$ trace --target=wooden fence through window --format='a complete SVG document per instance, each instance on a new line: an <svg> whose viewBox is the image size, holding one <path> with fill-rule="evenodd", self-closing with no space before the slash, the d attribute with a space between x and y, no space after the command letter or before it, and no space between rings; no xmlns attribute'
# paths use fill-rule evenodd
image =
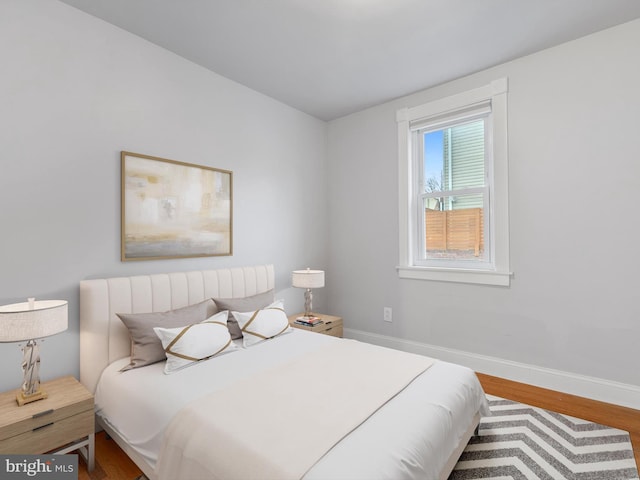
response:
<svg viewBox="0 0 640 480"><path fill-rule="evenodd" d="M465 209L442 211L425 209L426 237L427 251L473 251L477 257L484 248L484 225L482 208L469 208Z"/></svg>

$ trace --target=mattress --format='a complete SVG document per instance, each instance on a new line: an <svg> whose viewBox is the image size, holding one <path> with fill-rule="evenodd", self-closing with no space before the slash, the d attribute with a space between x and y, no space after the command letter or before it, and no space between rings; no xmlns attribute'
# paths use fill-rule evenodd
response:
<svg viewBox="0 0 640 480"><path fill-rule="evenodd" d="M488 414L486 399L475 374L468 368L446 362L438 361L342 440L306 473L305 480L363 478L437 478L451 455L469 429L477 412ZM190 367L170 375L164 375L164 362L125 372L118 372L130 360L126 358L115 361L104 370L95 394L97 414L154 468L157 462L165 430L177 412L195 399L224 388L238 380L297 359L303 361L305 353L341 339L294 329L289 333L247 348L242 348ZM309 365L309 374L320 379L332 373L322 371L322 365Z"/></svg>

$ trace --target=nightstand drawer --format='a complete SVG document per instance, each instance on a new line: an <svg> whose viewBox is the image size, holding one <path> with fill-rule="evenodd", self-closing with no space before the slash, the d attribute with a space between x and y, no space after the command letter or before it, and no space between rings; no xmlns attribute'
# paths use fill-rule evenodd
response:
<svg viewBox="0 0 640 480"><path fill-rule="evenodd" d="M0 441L8 439L25 433L29 433L39 428L52 424L58 424L65 419L76 418L80 413L87 412L93 414L94 403L92 398L88 398L80 402L56 409L51 409L41 408L40 411L33 412L30 417L19 420L14 423L0 427ZM47 400L41 400L40 403L33 404L33 406L39 406ZM22 413L22 410L17 410L16 414ZM15 407L22 409L26 407Z"/></svg>
<svg viewBox="0 0 640 480"><path fill-rule="evenodd" d="M80 438L85 437L94 433L94 415L93 408L66 418L55 421L50 416L49 421L38 422L42 424L29 431L4 439L0 441L0 452L7 454L17 453L22 454L41 454L55 449L68 443L74 442Z"/></svg>
<svg viewBox="0 0 640 480"><path fill-rule="evenodd" d="M318 333L322 333L327 335L339 337L343 337L343 326L341 325L332 326L330 325L329 327Z"/></svg>
<svg viewBox="0 0 640 480"><path fill-rule="evenodd" d="M56 424L64 419L72 417L87 411L94 412L94 403L93 396L72 377L65 377L52 381L43 383L41 388L48 393L48 398L21 406L17 405L15 397L16 392L12 391L0 394L0 441L25 433L29 433L35 429L51 423Z"/></svg>

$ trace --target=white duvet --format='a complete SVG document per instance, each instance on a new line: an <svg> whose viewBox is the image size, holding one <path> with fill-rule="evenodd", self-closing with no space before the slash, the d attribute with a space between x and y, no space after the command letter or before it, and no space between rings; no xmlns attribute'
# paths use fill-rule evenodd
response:
<svg viewBox="0 0 640 480"><path fill-rule="evenodd" d="M305 480L391 478L399 480L417 478L436 479L478 411L484 414L488 411L484 394L474 373L467 368L444 362L436 362L398 395L380 409L326 454L305 475ZM164 432L174 415L194 399L223 388L241 379L295 359L323 345L342 340L299 330L294 330L275 339L220 356L170 375L163 374L163 362L122 373L117 371L128 362L128 358L117 361L105 369L96 392L96 412L106 421L153 467L157 463ZM322 379L322 365L309 365L309 374Z"/></svg>

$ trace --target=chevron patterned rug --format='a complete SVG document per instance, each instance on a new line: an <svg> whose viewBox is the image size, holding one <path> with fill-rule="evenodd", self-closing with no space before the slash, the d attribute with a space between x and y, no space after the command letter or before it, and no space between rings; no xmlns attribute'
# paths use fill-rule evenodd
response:
<svg viewBox="0 0 640 480"><path fill-rule="evenodd" d="M639 479L628 432L620 430L504 399L487 395L493 416L482 418L478 435L472 438L448 480L495 479L529 479L552 480L572 479L581 480L622 480Z"/></svg>

